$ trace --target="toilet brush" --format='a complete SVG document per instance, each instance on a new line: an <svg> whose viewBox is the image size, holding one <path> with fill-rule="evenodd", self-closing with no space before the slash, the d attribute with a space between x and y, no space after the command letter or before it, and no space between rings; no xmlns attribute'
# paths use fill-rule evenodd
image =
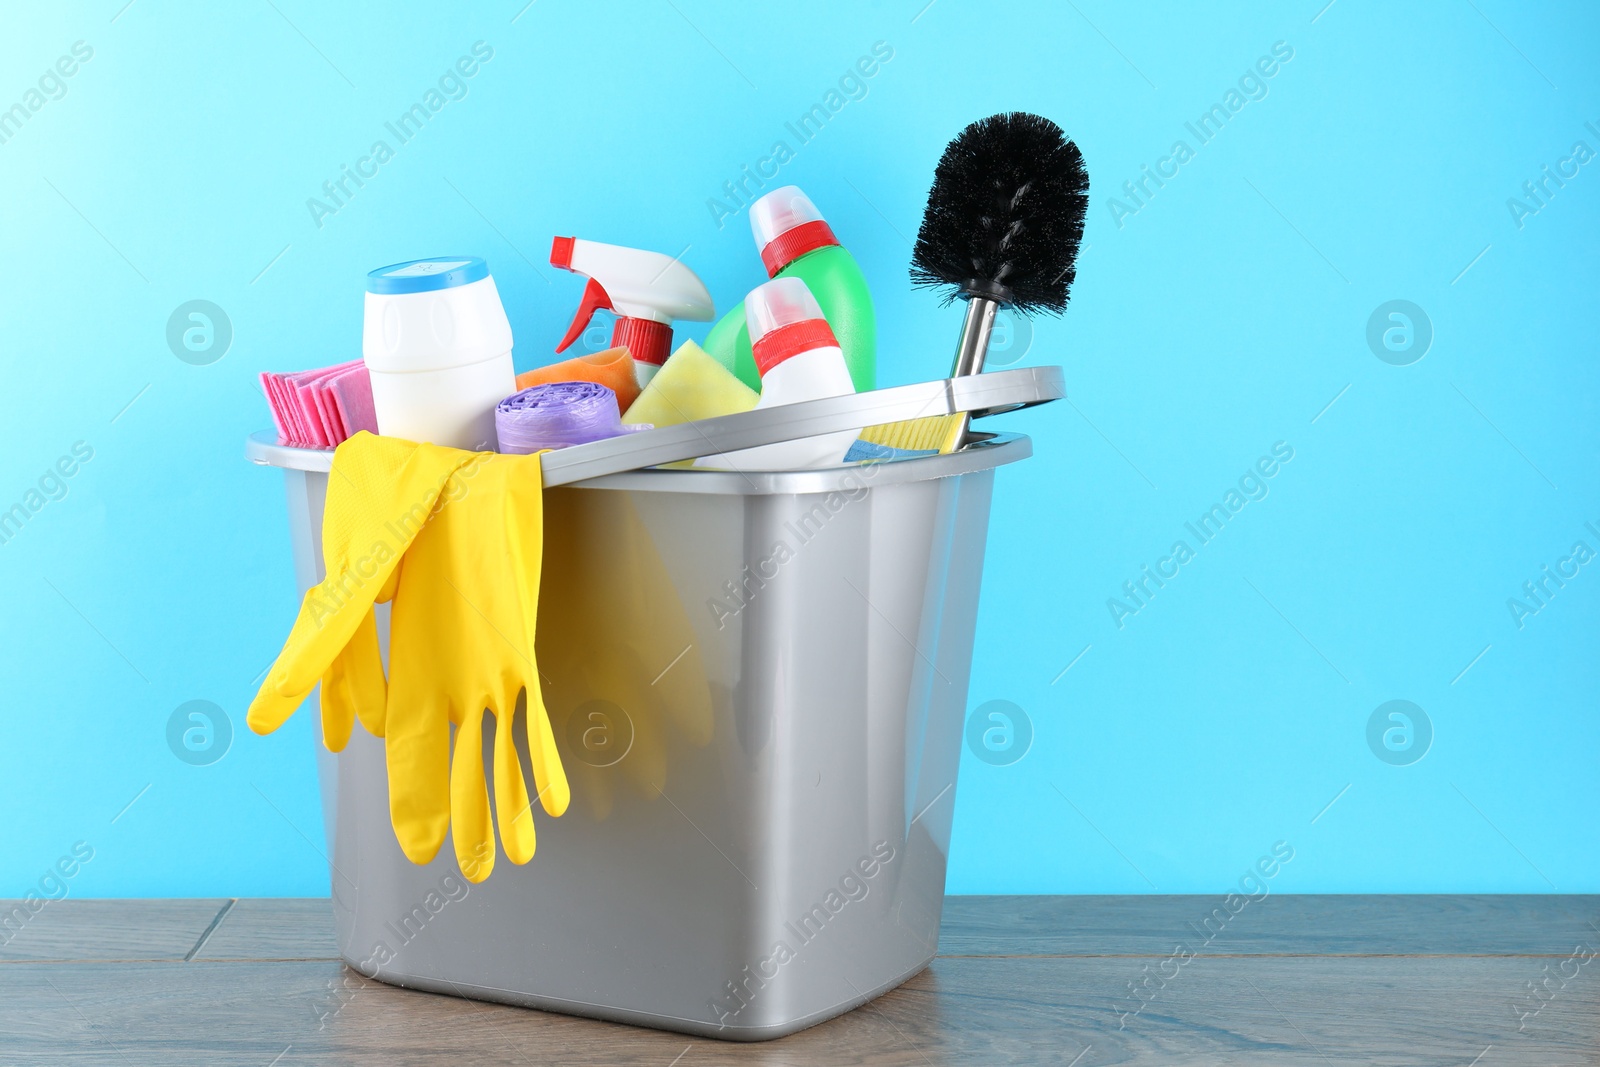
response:
<svg viewBox="0 0 1600 1067"><path fill-rule="evenodd" d="M967 306L951 377L982 372L997 311L1007 307L1022 315L1066 310L1087 208L1088 178L1079 149L1053 121L1025 112L1011 112L975 121L948 145L938 165L912 258L911 279L916 287L943 290L946 306L959 297ZM952 452L966 441L968 416L964 413L872 427L861 436L870 441L899 448Z"/></svg>

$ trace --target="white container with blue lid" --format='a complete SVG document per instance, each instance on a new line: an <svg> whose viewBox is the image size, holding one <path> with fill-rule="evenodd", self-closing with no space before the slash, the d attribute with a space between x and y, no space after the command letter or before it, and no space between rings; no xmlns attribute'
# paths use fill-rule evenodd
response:
<svg viewBox="0 0 1600 1067"><path fill-rule="evenodd" d="M495 450L494 405L515 391L511 327L484 258L473 256L443 256L391 264L367 274L362 353L371 377L374 406L380 434L473 450Z"/></svg>

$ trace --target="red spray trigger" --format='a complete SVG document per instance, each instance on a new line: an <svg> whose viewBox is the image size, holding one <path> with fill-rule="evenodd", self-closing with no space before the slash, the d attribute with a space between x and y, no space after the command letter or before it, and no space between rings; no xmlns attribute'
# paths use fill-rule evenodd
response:
<svg viewBox="0 0 1600 1067"><path fill-rule="evenodd" d="M610 297L595 279L590 278L587 282L580 304L567 332L554 351L559 354L577 340L588 326L595 312L601 309L614 310Z"/></svg>

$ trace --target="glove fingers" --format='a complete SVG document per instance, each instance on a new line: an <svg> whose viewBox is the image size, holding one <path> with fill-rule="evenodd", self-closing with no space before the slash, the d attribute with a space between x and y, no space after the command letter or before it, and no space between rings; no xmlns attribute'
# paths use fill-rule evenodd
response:
<svg viewBox="0 0 1600 1067"><path fill-rule="evenodd" d="M256 691L256 699L250 702L250 709L245 714L245 719L253 733L269 734L288 720L310 694L309 685L303 693L287 695L279 692L273 681L280 671L278 664L272 664L272 670L267 671L267 678Z"/></svg>
<svg viewBox="0 0 1600 1067"><path fill-rule="evenodd" d="M369 609L363 621L342 655L349 684L348 688L355 713L366 730L375 737L384 737L386 726L387 685L384 675L378 637L375 610Z"/></svg>
<svg viewBox="0 0 1600 1067"><path fill-rule="evenodd" d="M354 720L353 701L348 690L348 680L336 662L323 677L320 690L320 704L323 741L329 752L341 752L347 743L352 732Z"/></svg>
<svg viewBox="0 0 1600 1067"><path fill-rule="evenodd" d="M404 533L395 544L393 517L431 510L443 483L442 477L471 460L471 454L361 433L338 445L333 468L339 476L330 480L324 514L322 541L326 579L306 592L290 635L251 706L246 722L258 735L273 732L297 709L357 631L379 592L393 592L395 569L421 525L399 524Z"/></svg>
<svg viewBox="0 0 1600 1067"><path fill-rule="evenodd" d="M275 731L298 709L305 699L305 694L298 697L285 697L265 683L251 703L247 713L247 725L257 735L266 735Z"/></svg>
<svg viewBox="0 0 1600 1067"><path fill-rule="evenodd" d="M429 704L415 705L402 703L388 710L385 742L391 819L399 843L408 859L417 864L429 863L437 853L450 826L449 761L449 728L446 710Z"/></svg>
<svg viewBox="0 0 1600 1067"><path fill-rule="evenodd" d="M403 567L403 557L401 562L396 566L395 570L391 573L378 592L375 598L376 602L388 602L392 601L397 590L400 574Z"/></svg>
<svg viewBox="0 0 1600 1067"><path fill-rule="evenodd" d="M542 806L552 816L562 815L570 801L570 788L556 749L554 738L542 697L537 667L534 661L536 642L535 614L542 568L543 516L543 492L535 482L516 482L508 496L512 506L507 512L518 517L507 531L506 546L522 603L523 641L528 657L526 683L527 733L532 767Z"/></svg>
<svg viewBox="0 0 1600 1067"><path fill-rule="evenodd" d="M514 728L517 700L515 693L508 700L503 698L496 712L494 751L494 778L495 806L501 843L509 859L515 864L525 864L532 858L536 847L535 827L525 781L514 740Z"/></svg>
<svg viewBox="0 0 1600 1067"><path fill-rule="evenodd" d="M371 735L382 737L385 713L386 687L378 646L375 615L370 609L351 641L330 665L321 682L321 705L324 741L330 751L341 752L347 743L357 716Z"/></svg>
<svg viewBox="0 0 1600 1067"><path fill-rule="evenodd" d="M489 799L484 774L482 747L483 707L462 711L456 733L449 783L451 832L458 864L464 877L471 883L483 882L494 869L495 848L491 826Z"/></svg>
<svg viewBox="0 0 1600 1067"><path fill-rule="evenodd" d="M570 801L570 787L556 747L554 736L535 675L527 687L527 729L531 763L542 806L549 815L558 817L564 813Z"/></svg>
<svg viewBox="0 0 1600 1067"><path fill-rule="evenodd" d="M372 579L359 578L347 570L308 590L284 648L266 676L246 719L252 730L260 735L273 732L296 710L365 621L377 592L390 576L389 569L379 565Z"/></svg>

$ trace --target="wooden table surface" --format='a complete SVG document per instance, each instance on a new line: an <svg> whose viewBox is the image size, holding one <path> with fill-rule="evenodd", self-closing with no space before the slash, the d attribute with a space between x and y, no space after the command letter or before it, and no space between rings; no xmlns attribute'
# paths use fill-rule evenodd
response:
<svg viewBox="0 0 1600 1067"><path fill-rule="evenodd" d="M364 979L338 962L327 900L240 899L50 902L24 922L0 930L0 1067L21 1064L385 1065L840 1065L1055 1064L1472 1065L1600 1065L1600 896L1273 896L1249 905L1191 959L1170 963L1175 944L1201 945L1194 929L1219 899L1194 896L950 897L947 902L938 960L900 988L842 1017L772 1043L733 1044L398 989Z"/></svg>

